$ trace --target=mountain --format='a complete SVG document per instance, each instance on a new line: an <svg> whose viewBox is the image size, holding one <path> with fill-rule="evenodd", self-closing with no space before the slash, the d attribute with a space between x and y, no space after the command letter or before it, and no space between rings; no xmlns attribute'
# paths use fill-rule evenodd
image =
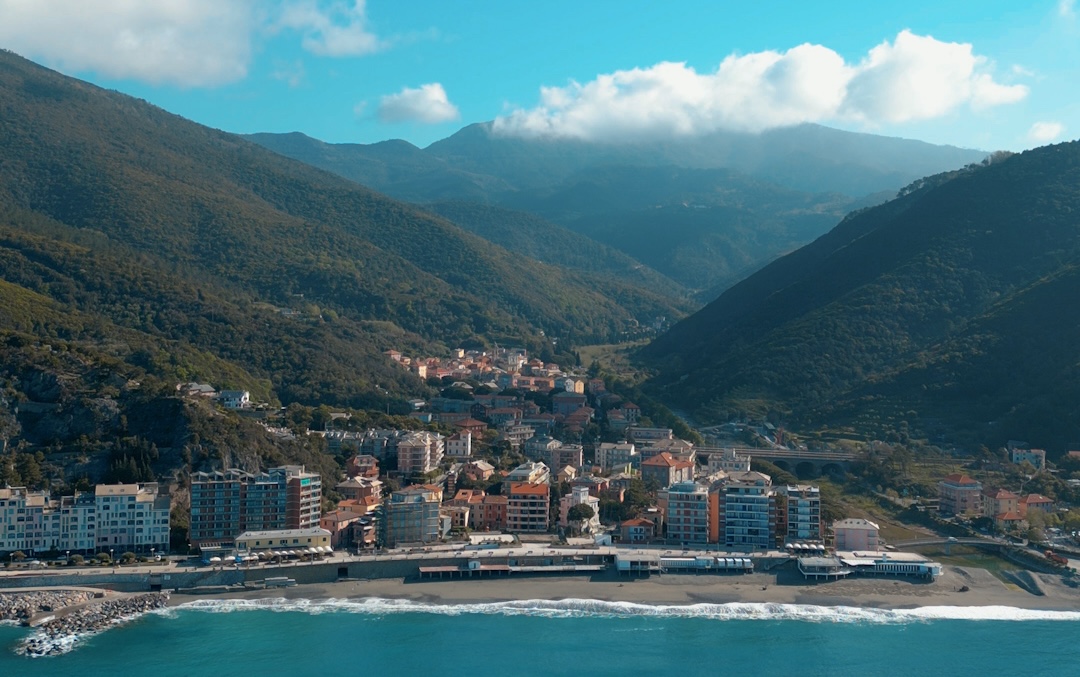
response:
<svg viewBox="0 0 1080 677"><path fill-rule="evenodd" d="M372 187L397 198L423 204L451 201L493 205L531 214L609 246L709 300L731 284L780 255L812 240L839 221L850 209L883 201L914 179L980 161L986 153L805 125L757 134L722 132L686 139L608 144L565 139L521 138L497 134L491 123L474 124L422 150L400 140L371 144L327 144L300 134L260 134L247 137L267 148ZM666 288L653 286L652 291L667 295Z"/></svg>
<svg viewBox="0 0 1080 677"><path fill-rule="evenodd" d="M66 77L6 52L0 54L0 272L0 304L16 310L36 305L27 299L48 299L52 314L0 314L0 329L73 341L159 377L212 380L221 385L247 388L272 401L359 406L383 401L378 386L398 397L423 391L422 382L390 364L380 352L389 348L431 349L463 342L510 341L542 349L542 332L567 344L615 337L659 315L679 317L682 311L669 298L621 284L598 287L592 277L513 254L433 214L393 200L344 179L271 152L239 137L203 127L140 101Z"/></svg>
<svg viewBox="0 0 1080 677"><path fill-rule="evenodd" d="M838 194L811 194L788 189L726 169L690 169L675 167L635 167L613 166L581 171L554 188L518 193L505 200L515 208L537 214L623 252L685 286L700 291L731 285L778 255L797 248L835 225L846 213L853 200Z"/></svg>
<svg viewBox="0 0 1080 677"><path fill-rule="evenodd" d="M659 371L651 391L692 410L703 420L717 421L744 411L772 412L802 426L824 429L847 427L871 435L934 434L961 440L998 443L1022 438L1060 454L1066 443L1080 438L1080 375L1075 346L1080 344L1080 320L1072 310L1080 297L1080 142L1046 147L921 180L888 203L853 213L825 236L763 268L652 343L641 357Z"/></svg>
<svg viewBox="0 0 1080 677"><path fill-rule="evenodd" d="M460 170L503 178L517 187L555 185L581 170L597 166L674 166L688 168L726 168L799 191L837 193L858 197L871 193L896 189L918 178L983 160L986 152L935 145L917 141L842 131L812 124L773 129L758 134L721 131L697 136L658 140L645 139L616 144L569 139L515 137L499 134L492 123L477 123L431 145L424 151Z"/></svg>

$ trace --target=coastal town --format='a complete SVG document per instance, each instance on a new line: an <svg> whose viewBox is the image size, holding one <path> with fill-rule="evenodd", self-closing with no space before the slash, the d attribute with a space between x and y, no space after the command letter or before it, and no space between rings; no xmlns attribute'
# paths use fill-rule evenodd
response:
<svg viewBox="0 0 1080 677"><path fill-rule="evenodd" d="M711 430L703 444L678 437L672 428L656 426L638 406L608 389L606 380L526 357L525 351L459 352L449 359L408 357L389 350L387 359L443 386L435 398L410 402L412 427L352 429L349 414L333 415L324 430L307 430L345 464L340 476L325 478L297 464L247 470L229 467L191 473L184 482L101 484L70 496L19 487L0 488L0 555L5 559L4 584L49 586L75 571L81 584L134 592L166 590L189 594L279 589L302 583L381 579L421 582L467 580L483 586L508 577L524 585L535 578L599 577L603 580L643 580L680 574L710 574L733 580L825 586L851 578L884 578L934 584L945 569L924 547L982 549L1036 572L1072 577L1071 543L1055 526L1071 507L1037 493L986 484L964 473L950 473L937 480L937 495L908 502L932 526L906 542L888 542L879 524L865 515L835 514L814 480L800 481L791 471L810 464L823 480L858 459L854 454L810 450L775 425L737 422ZM259 417L249 393L181 383L183 396L210 399L224 411ZM1010 441L1008 462L1030 473L1047 472L1046 452ZM60 645L46 641L73 625L52 622L52 628L25 646L27 653L48 654ZM186 543L180 554L170 539L178 499L186 509ZM102 611L79 628L102 627L118 615ZM128 613L133 605L160 606L159 597L110 607ZM1013 574L1022 589L1035 594L1041 587ZM7 616L31 620L36 610L25 608Z"/></svg>

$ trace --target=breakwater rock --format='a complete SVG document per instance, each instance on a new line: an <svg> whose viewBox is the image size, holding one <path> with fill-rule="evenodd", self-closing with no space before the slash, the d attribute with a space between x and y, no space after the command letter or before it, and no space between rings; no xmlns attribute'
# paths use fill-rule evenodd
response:
<svg viewBox="0 0 1080 677"><path fill-rule="evenodd" d="M64 616L45 622L32 634L24 639L16 649L17 653L35 657L58 655L73 650L79 641L143 614L166 606L169 598L168 593L147 593L115 599L110 599L84 607Z"/></svg>
<svg viewBox="0 0 1080 677"><path fill-rule="evenodd" d="M0 621L15 621L26 622L35 614L42 612L50 612L87 602L94 597L94 593L88 591L74 590L36 590L26 592L0 593Z"/></svg>

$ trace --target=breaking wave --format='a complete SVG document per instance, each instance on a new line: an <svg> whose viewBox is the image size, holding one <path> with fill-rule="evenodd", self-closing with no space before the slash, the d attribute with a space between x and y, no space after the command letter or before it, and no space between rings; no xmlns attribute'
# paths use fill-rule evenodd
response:
<svg viewBox="0 0 1080 677"><path fill-rule="evenodd" d="M797 620L811 622L895 624L939 620L1005 621L1080 621L1080 611L1031 610L1004 606L931 606L907 609L893 609L765 603L740 603L676 605L656 605L583 599L544 600L540 599L496 602L439 604L403 599L369 598L347 600L339 599L315 600L274 598L255 600L200 600L186 603L174 608L155 612L167 615L185 610L218 613L247 611L302 612L311 614L342 613L377 615L420 613L444 615L478 614L556 618L619 617L699 618L713 620Z"/></svg>

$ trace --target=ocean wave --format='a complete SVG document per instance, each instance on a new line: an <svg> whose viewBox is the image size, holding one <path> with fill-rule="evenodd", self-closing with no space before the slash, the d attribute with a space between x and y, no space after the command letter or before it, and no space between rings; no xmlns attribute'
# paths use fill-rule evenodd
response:
<svg viewBox="0 0 1080 677"><path fill-rule="evenodd" d="M768 603L741 603L674 605L657 605L584 599L545 600L539 599L478 603L433 603L404 599L373 598L312 600L275 598L254 600L199 600L155 612L168 615L181 611L196 611L218 613L245 611L300 612L311 614L346 613L377 615L416 613L447 615L479 614L557 618L620 617L700 618L711 620L795 620L813 622L895 624L943 620L1000 621L1080 621L1080 611L1033 610L1002 606L931 606L908 609L895 609Z"/></svg>

